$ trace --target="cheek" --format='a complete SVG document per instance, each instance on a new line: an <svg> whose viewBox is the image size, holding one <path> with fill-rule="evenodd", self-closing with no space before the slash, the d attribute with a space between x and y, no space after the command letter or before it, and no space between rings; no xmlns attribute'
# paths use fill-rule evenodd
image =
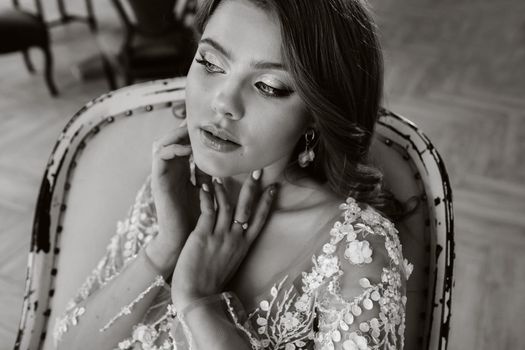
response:
<svg viewBox="0 0 525 350"><path fill-rule="evenodd" d="M306 124L302 116L293 114L293 110L288 113L279 113L279 115L275 115L271 118L266 117L267 122L254 125L251 129L252 140L251 145L251 152L258 153L260 157L267 160L274 159L278 159L288 155L292 152L295 146L302 136L303 129ZM255 156L255 154L250 154L250 156ZM260 119L263 120L263 115Z"/></svg>
<svg viewBox="0 0 525 350"><path fill-rule="evenodd" d="M205 119L209 119L211 111L210 106L211 93L210 88L206 83L202 76L202 72L199 72L199 68L193 64L191 67L187 77L185 91L185 100L187 121L190 132Z"/></svg>
<svg viewBox="0 0 525 350"><path fill-rule="evenodd" d="M264 145L282 153L287 153L296 143L298 139L300 134L297 130L284 128L281 124L276 126L265 131L265 133L259 132L260 138L259 144Z"/></svg>
<svg viewBox="0 0 525 350"><path fill-rule="evenodd" d="M203 92L203 87L199 77L199 74L196 70L195 63L193 63L188 73L186 80L185 95L187 115L188 117L188 122L191 122L195 115L199 115L199 113L194 113L195 109L198 109L202 103L199 104L199 100L202 101L204 90Z"/></svg>

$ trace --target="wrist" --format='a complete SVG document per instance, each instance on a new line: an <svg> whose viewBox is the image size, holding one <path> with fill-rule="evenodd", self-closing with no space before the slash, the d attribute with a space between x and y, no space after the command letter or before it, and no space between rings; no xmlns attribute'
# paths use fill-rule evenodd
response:
<svg viewBox="0 0 525 350"><path fill-rule="evenodd" d="M214 296L215 295L207 295L184 293L176 293L176 296L172 296L173 303L175 307L179 312L184 313L191 309L191 305L195 305Z"/></svg>
<svg viewBox="0 0 525 350"><path fill-rule="evenodd" d="M147 259L160 274L165 278L173 272L181 250L180 248L166 244L156 236L152 241L148 243L144 249L144 253Z"/></svg>

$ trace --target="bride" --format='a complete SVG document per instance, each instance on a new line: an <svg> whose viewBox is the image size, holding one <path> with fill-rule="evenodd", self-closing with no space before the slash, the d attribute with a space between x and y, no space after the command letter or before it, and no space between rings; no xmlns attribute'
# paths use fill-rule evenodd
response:
<svg viewBox="0 0 525 350"><path fill-rule="evenodd" d="M402 349L404 343L405 285L413 267L403 257L394 220L403 214L403 206L382 186L381 173L366 163L380 102L382 87L381 54L370 16L362 0L203 0L197 15L198 47L186 80L186 120L153 144L152 170L138 194L128 217L120 223L106 253L55 324L54 338L59 349Z"/></svg>

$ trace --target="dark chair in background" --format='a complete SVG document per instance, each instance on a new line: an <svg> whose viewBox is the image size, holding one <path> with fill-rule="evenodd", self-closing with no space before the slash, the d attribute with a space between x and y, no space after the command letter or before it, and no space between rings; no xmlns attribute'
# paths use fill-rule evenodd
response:
<svg viewBox="0 0 525 350"><path fill-rule="evenodd" d="M16 52L21 52L28 70L33 74L35 70L29 56L29 49L33 47L38 47L43 51L44 59L44 73L47 86L52 96L57 96L58 92L53 79L53 56L51 50L51 44L49 28L55 26L69 23L73 21L82 21L88 24L92 32L96 31L97 26L94 14L91 0L85 0L87 16L70 15L67 11L63 0L57 0L57 2L60 18L54 21L46 22L44 18L42 4L40 0L34 0L34 9L33 11L22 8L18 0L13 0L13 8L5 10L0 12L0 54L6 54Z"/></svg>
<svg viewBox="0 0 525 350"><path fill-rule="evenodd" d="M121 47L116 57L106 57L106 66L111 62L110 66L113 70L117 70L123 76L125 85L129 85L138 79L146 80L157 79L186 75L190 65L195 48L192 30L184 23L183 19L188 11L193 11L195 1L189 0L157 0L153 2L148 2L141 0L111 0L123 24L125 31L124 39ZM111 86L116 87L114 75L112 71L108 77ZM180 17L176 16L174 8L182 8L182 13Z"/></svg>
<svg viewBox="0 0 525 350"><path fill-rule="evenodd" d="M91 0L85 0L85 4L87 15L85 16L81 16L70 14L67 10L64 0L57 0L57 7L59 12L60 18L54 21L48 22L48 26L55 26L60 25L67 24L73 21L77 21L86 22L92 32L96 32L97 28L97 25Z"/></svg>
<svg viewBox="0 0 525 350"><path fill-rule="evenodd" d="M50 38L47 25L43 18L41 0L35 0L36 13L25 10L20 7L18 0L13 0L14 8L0 12L0 54L4 54L16 52L21 52L28 70L32 73L36 71L32 64L28 52L31 47L38 47L43 51L44 57L44 71L46 83L51 94L55 97L58 93L52 75L53 59L50 47Z"/></svg>

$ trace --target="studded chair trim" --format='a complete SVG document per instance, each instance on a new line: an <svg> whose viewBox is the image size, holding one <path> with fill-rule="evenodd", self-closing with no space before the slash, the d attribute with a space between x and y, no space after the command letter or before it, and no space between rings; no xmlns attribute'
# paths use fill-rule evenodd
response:
<svg viewBox="0 0 525 350"><path fill-rule="evenodd" d="M423 349L446 349L448 345L448 339L450 328L452 291L454 285L453 272L455 254L454 249L454 224L452 192L448 175L442 158L427 136L412 121L382 108L376 130L380 135L405 149L418 171L417 175L425 186L424 190L428 208L431 234L430 250L431 260L429 275L429 305L426 320L427 334Z"/></svg>

